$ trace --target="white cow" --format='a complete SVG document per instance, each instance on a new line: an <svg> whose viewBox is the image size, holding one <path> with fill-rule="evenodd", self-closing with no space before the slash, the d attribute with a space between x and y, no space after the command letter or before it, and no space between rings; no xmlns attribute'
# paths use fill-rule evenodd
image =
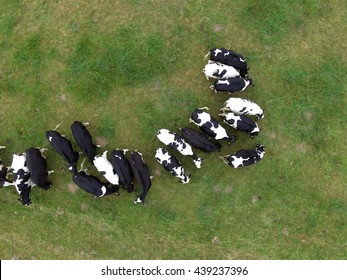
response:
<svg viewBox="0 0 347 280"><path fill-rule="evenodd" d="M108 161L107 156L107 152L109 151L105 151L102 155L98 155L94 157L93 163L96 168L105 178L107 180L112 184L115 185L119 185L119 178L118 174L116 174L112 165L111 162Z"/></svg>
<svg viewBox="0 0 347 280"><path fill-rule="evenodd" d="M237 98L231 97L224 103L224 107L219 110L224 111L231 111L237 114L242 115L253 115L257 117L257 119L260 119L264 117L264 112L259 105L249 100L241 98Z"/></svg>
<svg viewBox="0 0 347 280"><path fill-rule="evenodd" d="M221 63L210 61L205 66L203 70L203 72L205 75L207 80L210 78L220 79L224 79L228 78L237 77L240 75L239 73L234 67L230 66Z"/></svg>

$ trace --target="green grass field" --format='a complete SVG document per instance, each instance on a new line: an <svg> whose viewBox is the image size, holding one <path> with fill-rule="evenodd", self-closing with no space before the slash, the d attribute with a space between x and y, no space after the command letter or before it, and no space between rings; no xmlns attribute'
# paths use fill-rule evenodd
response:
<svg viewBox="0 0 347 280"><path fill-rule="evenodd" d="M8 147L0 152L0 158L10 166L12 154L22 152L31 147L49 147L44 133L63 120L58 130L72 140L70 126L74 120L88 121L92 125L88 127L96 142L102 144L104 149L126 148L141 151L154 177L152 187L147 197L145 206L132 204L136 195L123 192L119 195L96 199L75 186L62 158L51 148L46 154L49 167L56 170L51 179L55 185L48 192L35 187L31 193L32 204L25 208L17 201L18 195L14 187L0 189L0 259L347 259L346 226L347 218L346 161L346 2L341 0L213 1L153 1L0 0L0 116L0 144ZM266 146L266 156L258 164L242 169L231 169L220 160L217 153L207 154L197 151L203 158L202 168L197 171L191 159L172 152L192 175L191 183L182 186L159 165L154 158L155 148L164 146L156 139L156 131L163 127L178 132L179 127L190 126L188 119L195 108L207 106L215 117L229 95L212 93L202 72L205 54L213 47L223 47L235 50L245 56L250 67L249 75L256 85L234 96L250 99L265 108L265 117L258 122L262 130L255 140L245 133L235 132L237 139L232 145L223 144L221 155L230 154L242 148L253 148L258 142ZM88 163L91 173L97 173Z"/></svg>

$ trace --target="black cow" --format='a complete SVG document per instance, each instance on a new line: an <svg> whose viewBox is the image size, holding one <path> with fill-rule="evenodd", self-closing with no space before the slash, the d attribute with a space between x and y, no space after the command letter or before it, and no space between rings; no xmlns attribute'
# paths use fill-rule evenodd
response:
<svg viewBox="0 0 347 280"><path fill-rule="evenodd" d="M234 77L232 78L217 80L209 87L212 89L216 92L225 92L232 93L241 92L245 90L248 86L253 85L253 83L252 79L250 79L239 77Z"/></svg>
<svg viewBox="0 0 347 280"><path fill-rule="evenodd" d="M228 135L226 131L219 123L219 122L208 113L203 111L202 109L209 109L206 107L203 108L195 109L191 116L191 118L189 121L195 124L200 127L201 130L208 135L213 137L217 140L224 140L222 139L228 140L229 144L235 141L235 140L234 136L230 135Z"/></svg>
<svg viewBox="0 0 347 280"><path fill-rule="evenodd" d="M185 128L181 128L181 134L184 139L191 145L196 148L197 148L206 152L209 152L220 151L221 147L221 143L213 142L207 138L204 134L198 132L190 128L186 127Z"/></svg>
<svg viewBox="0 0 347 280"><path fill-rule="evenodd" d="M135 151L136 152L132 152L130 160L131 165L134 175L134 176L139 183L142 189L142 192L139 196L138 194L136 199L134 202L135 204L140 203L144 204L145 199L151 186L151 178L148 167L146 165L143 160L141 153L139 153Z"/></svg>
<svg viewBox="0 0 347 280"><path fill-rule="evenodd" d="M58 132L54 130L51 130L46 132L46 137L50 144L56 151L59 155L60 154L69 165L68 169L73 173L73 174L77 172L77 164L79 156L79 153L75 152L70 141Z"/></svg>
<svg viewBox="0 0 347 280"><path fill-rule="evenodd" d="M14 184L16 188L18 193L21 197L22 198L18 199L22 204L27 206L27 205L31 204L30 196L31 186L32 188L32 183L30 179L30 175L29 170L26 163L26 158L25 154L14 154L11 166L11 168L13 171L14 181L15 179Z"/></svg>
<svg viewBox="0 0 347 280"><path fill-rule="evenodd" d="M214 48L210 50L210 51L207 55L207 57L210 53L210 60L222 63L227 65L232 66L240 71L241 78L242 77L246 77L248 73L248 69L246 60L245 59L242 55L235 52L231 50L228 50L224 48Z"/></svg>
<svg viewBox="0 0 347 280"><path fill-rule="evenodd" d="M47 190L51 188L52 184L49 180L48 182L47 179L48 175L53 172L51 171L47 172L47 164L46 160L39 149L35 148L30 148L25 151L26 157L26 161L29 171L32 182L37 186Z"/></svg>
<svg viewBox="0 0 347 280"><path fill-rule="evenodd" d="M250 133L251 137L253 138L253 137L258 135L260 131L260 129L256 122L255 122L246 116L244 115L240 115L230 112L228 113L219 114L219 115L225 117L224 122L228 124L230 126L238 130Z"/></svg>
<svg viewBox="0 0 347 280"><path fill-rule="evenodd" d="M98 146L93 143L91 134L89 132L86 128L86 125L88 125L88 123L83 123L79 121L75 121L71 126L72 133L78 145L81 149L83 153L87 156L90 161L92 162L96 154L96 149Z"/></svg>
<svg viewBox="0 0 347 280"><path fill-rule="evenodd" d="M174 156L170 155L168 151L167 150L162 148L158 148L156 151L155 157L158 162L173 176L178 178L182 180L179 181L184 184L189 182L190 180L190 175L186 175L184 169L180 163Z"/></svg>
<svg viewBox="0 0 347 280"><path fill-rule="evenodd" d="M124 185L126 188L128 193L130 193L134 191L133 180L134 180L134 176L131 167L130 163L126 157L125 158L125 154L127 150L113 150L111 153L111 162L114 169L116 173L119 177L119 183L120 185Z"/></svg>
<svg viewBox="0 0 347 280"><path fill-rule="evenodd" d="M221 157L225 163L234 168L236 168L251 165L259 161L264 157L265 153L265 148L263 145L257 144L255 150L240 150L233 154Z"/></svg>
<svg viewBox="0 0 347 280"><path fill-rule="evenodd" d="M115 193L118 194L119 187L117 186L108 187L108 184L102 183L97 177L90 175L88 175L85 171L81 171L75 173L72 178L75 184L79 186L82 189L89 193L93 194L94 196L101 197Z"/></svg>

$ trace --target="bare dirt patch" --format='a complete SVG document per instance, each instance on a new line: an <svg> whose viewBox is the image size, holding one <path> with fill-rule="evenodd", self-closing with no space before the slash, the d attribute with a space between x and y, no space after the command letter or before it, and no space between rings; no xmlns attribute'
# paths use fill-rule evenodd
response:
<svg viewBox="0 0 347 280"><path fill-rule="evenodd" d="M277 135L276 134L275 132L270 132L269 137L271 140L275 140Z"/></svg>
<svg viewBox="0 0 347 280"><path fill-rule="evenodd" d="M313 113L311 112L305 112L305 116L306 120L310 121L310 119L311 121L313 117Z"/></svg>
<svg viewBox="0 0 347 280"><path fill-rule="evenodd" d="M212 27L212 31L214 32L218 32L222 30L223 28L223 26L219 24L214 24Z"/></svg>
<svg viewBox="0 0 347 280"><path fill-rule="evenodd" d="M107 144L108 142L106 138L104 137L96 137L95 142L96 140L96 144L101 146L103 149Z"/></svg>
<svg viewBox="0 0 347 280"><path fill-rule="evenodd" d="M230 186L228 187L226 187L224 191L225 194L229 194L233 192L233 188Z"/></svg>
<svg viewBox="0 0 347 280"><path fill-rule="evenodd" d="M81 211L86 211L88 209L88 205L84 203L81 203L80 206Z"/></svg>
<svg viewBox="0 0 347 280"><path fill-rule="evenodd" d="M67 190L68 188L69 192L74 193L77 191L78 187L77 185L73 183L69 183L67 186Z"/></svg>
<svg viewBox="0 0 347 280"><path fill-rule="evenodd" d="M261 196L257 195L252 197L252 202L253 204L261 200L263 198Z"/></svg>
<svg viewBox="0 0 347 280"><path fill-rule="evenodd" d="M160 168L156 168L153 172L154 177L157 177L161 175L161 169Z"/></svg>
<svg viewBox="0 0 347 280"><path fill-rule="evenodd" d="M301 144L297 144L295 147L295 150L299 152L306 152L307 150L307 145L304 143L299 143Z"/></svg>

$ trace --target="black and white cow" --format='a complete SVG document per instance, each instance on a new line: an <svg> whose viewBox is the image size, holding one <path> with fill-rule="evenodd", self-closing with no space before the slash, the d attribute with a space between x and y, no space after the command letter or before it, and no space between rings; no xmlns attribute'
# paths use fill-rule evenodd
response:
<svg viewBox="0 0 347 280"><path fill-rule="evenodd" d="M224 122L235 129L238 130L250 133L251 137L253 138L253 137L258 135L260 131L260 129L256 122L255 122L246 116L244 115L238 115L234 113L230 112L228 113L218 114L223 117L224 117Z"/></svg>
<svg viewBox="0 0 347 280"><path fill-rule="evenodd" d="M149 170L142 157L142 154L136 151L135 151L131 153L130 161L131 165L134 175L134 176L139 183L142 189L142 192L139 196L138 194L136 199L134 202L135 204L140 203L144 204L145 200L146 197L151 186L151 178Z"/></svg>
<svg viewBox="0 0 347 280"><path fill-rule="evenodd" d="M215 48L210 50L206 57L210 56L209 59L213 61L219 62L226 65L232 66L240 71L240 76L245 78L248 73L248 70L247 63L245 59L242 55L235 52L231 50L228 50L224 48Z"/></svg>
<svg viewBox="0 0 347 280"><path fill-rule="evenodd" d="M51 130L46 132L46 137L50 144L56 151L59 155L60 154L69 165L68 169L73 173L77 173L77 164L79 156L79 153L74 151L71 143L68 139L63 136L58 132L54 130Z"/></svg>
<svg viewBox="0 0 347 280"><path fill-rule="evenodd" d="M1 159L0 161L0 187L12 186L15 184L6 178L8 174L9 168L4 165ZM4 149L7 147L3 146L0 146L0 149Z"/></svg>
<svg viewBox="0 0 347 280"><path fill-rule="evenodd" d="M203 70L203 72L205 75L207 80L210 78L221 79L225 79L233 77L238 77L240 74L234 67L226 65L221 63L210 61L205 66Z"/></svg>
<svg viewBox="0 0 347 280"><path fill-rule="evenodd" d="M231 135L228 135L226 131L219 123L219 122L208 113L202 110L204 109L208 110L207 106L202 108L196 109L195 109L190 118L189 121L200 127L201 130L208 135L213 137L217 140L226 140L230 143L229 144L235 141L235 137Z"/></svg>
<svg viewBox="0 0 347 280"><path fill-rule="evenodd" d="M206 137L205 135L190 128L186 127L185 128L181 128L181 134L184 139L191 145L194 147L199 149L205 152L209 152L220 151L221 147L221 143L213 142Z"/></svg>
<svg viewBox="0 0 347 280"><path fill-rule="evenodd" d="M8 169L5 165L4 167L2 160L0 160L0 187L13 186L14 184L14 183L7 179Z"/></svg>
<svg viewBox="0 0 347 280"><path fill-rule="evenodd" d="M237 98L231 97L224 103L224 107L219 110L222 111L231 111L234 113L241 115L252 115L256 116L258 120L264 117L264 112L259 105L249 100L241 98Z"/></svg>
<svg viewBox="0 0 347 280"><path fill-rule="evenodd" d="M178 178L182 180L179 181L184 184L189 182L190 180L190 175L187 176L184 169L180 163L174 156L170 155L168 151L166 149L162 148L158 148L156 151L155 156L156 160L173 176Z"/></svg>
<svg viewBox="0 0 347 280"><path fill-rule="evenodd" d="M134 177L131 167L130 163L126 157L125 154L128 150L127 149L121 150L116 149L118 150L113 150L111 153L111 162L116 173L119 177L119 180L120 184L125 186L127 190L128 194L134 191L134 187L133 183Z"/></svg>
<svg viewBox="0 0 347 280"><path fill-rule="evenodd" d="M90 175L88 175L85 171L81 171L76 173L75 173L72 178L75 184L85 191L94 195L94 196L101 197L115 193L118 194L119 187L117 186L108 187L108 184L102 183L97 177Z"/></svg>
<svg viewBox="0 0 347 280"><path fill-rule="evenodd" d="M94 157L93 163L96 168L100 173L100 174L104 176L105 179L109 182L114 185L119 185L120 179L119 181L119 177L112 165L110 161L108 161L107 156L108 151L103 151L105 152L101 155L98 155Z"/></svg>
<svg viewBox="0 0 347 280"><path fill-rule="evenodd" d="M86 126L90 124L88 123L83 123L79 121L75 121L71 126L72 133L78 145L81 149L83 153L87 156L91 163L96 155L96 149L98 146L93 143L91 134L89 132L86 128Z"/></svg>
<svg viewBox="0 0 347 280"><path fill-rule="evenodd" d="M160 129L157 133L157 137L161 142L185 156L190 156L193 160L197 168L200 168L201 166L202 159L196 156L192 149L192 146L189 144L181 137L177 134L170 131L166 129Z"/></svg>
<svg viewBox="0 0 347 280"><path fill-rule="evenodd" d="M215 81L210 87L212 89L217 93L218 92L225 92L232 93L241 92L245 90L248 86L252 85L252 79L250 79L239 77L232 77L234 78L223 79Z"/></svg>
<svg viewBox="0 0 347 280"><path fill-rule="evenodd" d="M32 148L28 148L25 153L26 157L26 161L29 171L32 182L37 186L47 190L51 188L52 184L51 182L47 180L48 175L54 172L55 171L47 171L47 163L45 158L42 154L42 153L45 149Z"/></svg>
<svg viewBox="0 0 347 280"><path fill-rule="evenodd" d="M251 165L259 161L264 157L265 153L265 148L263 145L257 144L255 150L240 150L233 154L221 157L225 163L234 168L236 168Z"/></svg>
<svg viewBox="0 0 347 280"><path fill-rule="evenodd" d="M16 188L18 193L21 197L22 198L18 199L22 204L27 206L27 205L31 204L30 196L31 186L32 188L32 183L30 179L30 175L29 170L26 163L26 158L25 154L14 154L12 160L11 169L13 173L14 179L14 184Z"/></svg>

